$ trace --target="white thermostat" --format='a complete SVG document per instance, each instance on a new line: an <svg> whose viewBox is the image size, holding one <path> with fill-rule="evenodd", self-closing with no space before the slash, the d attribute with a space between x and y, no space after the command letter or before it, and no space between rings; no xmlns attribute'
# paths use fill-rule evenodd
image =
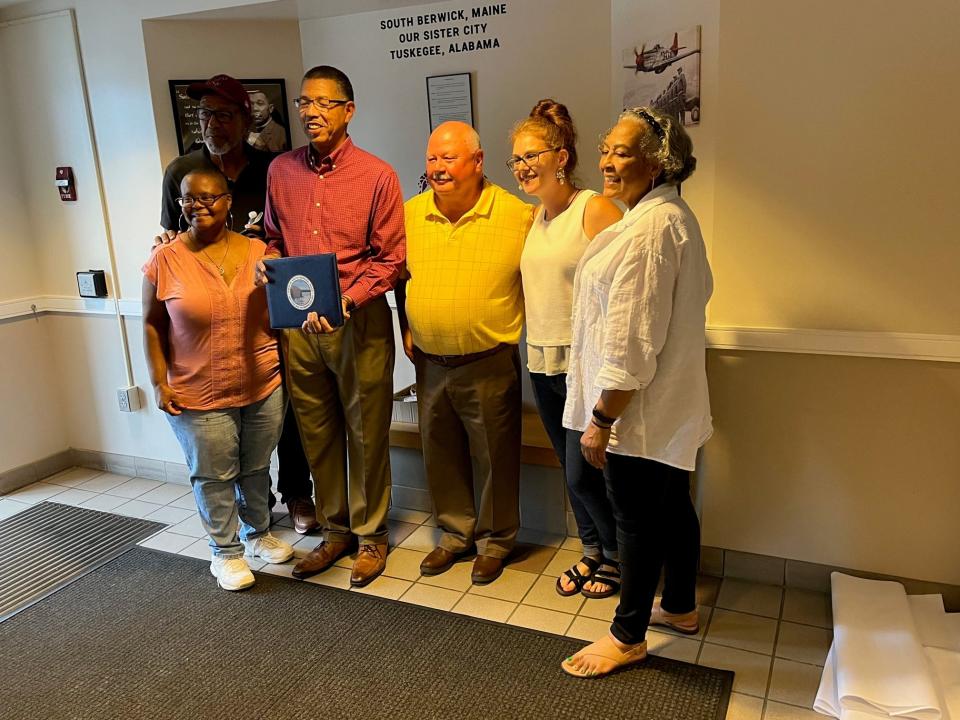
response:
<svg viewBox="0 0 960 720"><path fill-rule="evenodd" d="M81 271L76 273L80 297L95 298L107 297L107 290L104 270L89 270L87 271Z"/></svg>

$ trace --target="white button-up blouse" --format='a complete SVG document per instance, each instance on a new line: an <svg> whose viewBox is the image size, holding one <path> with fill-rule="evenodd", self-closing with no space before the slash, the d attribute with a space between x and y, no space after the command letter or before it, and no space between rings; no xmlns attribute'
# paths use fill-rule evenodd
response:
<svg viewBox="0 0 960 720"><path fill-rule="evenodd" d="M686 470L694 470L697 451L713 433L705 367L705 307L712 293L713 281L700 228L695 216L673 186L662 186L650 192L616 224L598 234L587 249L577 269L574 284L573 341L567 376L567 393L563 426L583 432L587 427L602 390L637 390L612 430L608 452L646 458Z"/></svg>

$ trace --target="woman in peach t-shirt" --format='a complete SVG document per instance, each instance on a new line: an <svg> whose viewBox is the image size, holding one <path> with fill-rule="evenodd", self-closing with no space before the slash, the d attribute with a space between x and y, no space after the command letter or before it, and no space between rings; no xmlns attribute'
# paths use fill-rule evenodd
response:
<svg viewBox="0 0 960 720"><path fill-rule="evenodd" d="M186 457L200 520L209 537L212 554L211 570L224 590L242 590L255 582L243 555L247 554L274 563L287 561L293 554L292 547L269 534L269 461L280 437L286 400L282 388L277 340L270 329L264 288L254 287L254 270L266 247L262 242L233 232L226 226L232 200L224 176L210 169L190 172L182 181L180 204L189 228L168 244L158 247L143 269L144 346L158 407L165 412Z"/></svg>

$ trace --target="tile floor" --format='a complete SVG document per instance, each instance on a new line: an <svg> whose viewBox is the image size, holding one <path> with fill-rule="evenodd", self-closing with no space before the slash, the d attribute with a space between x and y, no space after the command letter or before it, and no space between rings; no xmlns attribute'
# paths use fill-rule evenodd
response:
<svg viewBox="0 0 960 720"><path fill-rule="evenodd" d="M648 641L653 654L736 671L728 720L799 720L824 717L810 711L832 636L831 608L829 595L702 575L698 589L702 631L693 638L658 630L649 632ZM516 561L509 565L500 579L487 586L472 586L468 561L437 577L420 577L418 569L421 560L434 546L439 532L427 513L394 508L390 515L391 550L385 573L366 588L353 590L495 621L592 641L607 630L617 599L587 600L580 596L562 598L554 590L555 577L579 558L579 544L575 539L524 533ZM207 560L209 551L189 486L74 467L0 498L0 520L45 500L160 521L169 526L141 543L148 547ZM348 589L351 560L345 557L334 567L306 582ZM282 515L273 532L294 545L298 555L304 554L320 540L296 534ZM270 566L253 560L252 569L289 577L293 563Z"/></svg>

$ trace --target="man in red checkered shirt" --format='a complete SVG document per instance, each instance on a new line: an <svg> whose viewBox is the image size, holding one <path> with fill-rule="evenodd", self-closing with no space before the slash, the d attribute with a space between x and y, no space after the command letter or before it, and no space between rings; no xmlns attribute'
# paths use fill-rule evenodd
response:
<svg viewBox="0 0 960 720"><path fill-rule="evenodd" d="M395 286L405 261L404 215L399 180L390 165L354 145L346 129L355 112L352 87L346 75L332 66L320 66L307 71L295 102L309 145L279 156L269 168L264 222L271 255L296 256L330 252L337 253L345 323L339 330L312 312L300 330L285 330L282 337L288 388L315 483L315 496L324 533L323 541L295 565L293 575L301 579L323 571L352 549L355 538L360 550L353 567L351 585L364 587L384 570L387 551L387 515L390 499L389 429L392 411L394 352L393 319L384 294ZM310 498L293 502L301 513Z"/></svg>

